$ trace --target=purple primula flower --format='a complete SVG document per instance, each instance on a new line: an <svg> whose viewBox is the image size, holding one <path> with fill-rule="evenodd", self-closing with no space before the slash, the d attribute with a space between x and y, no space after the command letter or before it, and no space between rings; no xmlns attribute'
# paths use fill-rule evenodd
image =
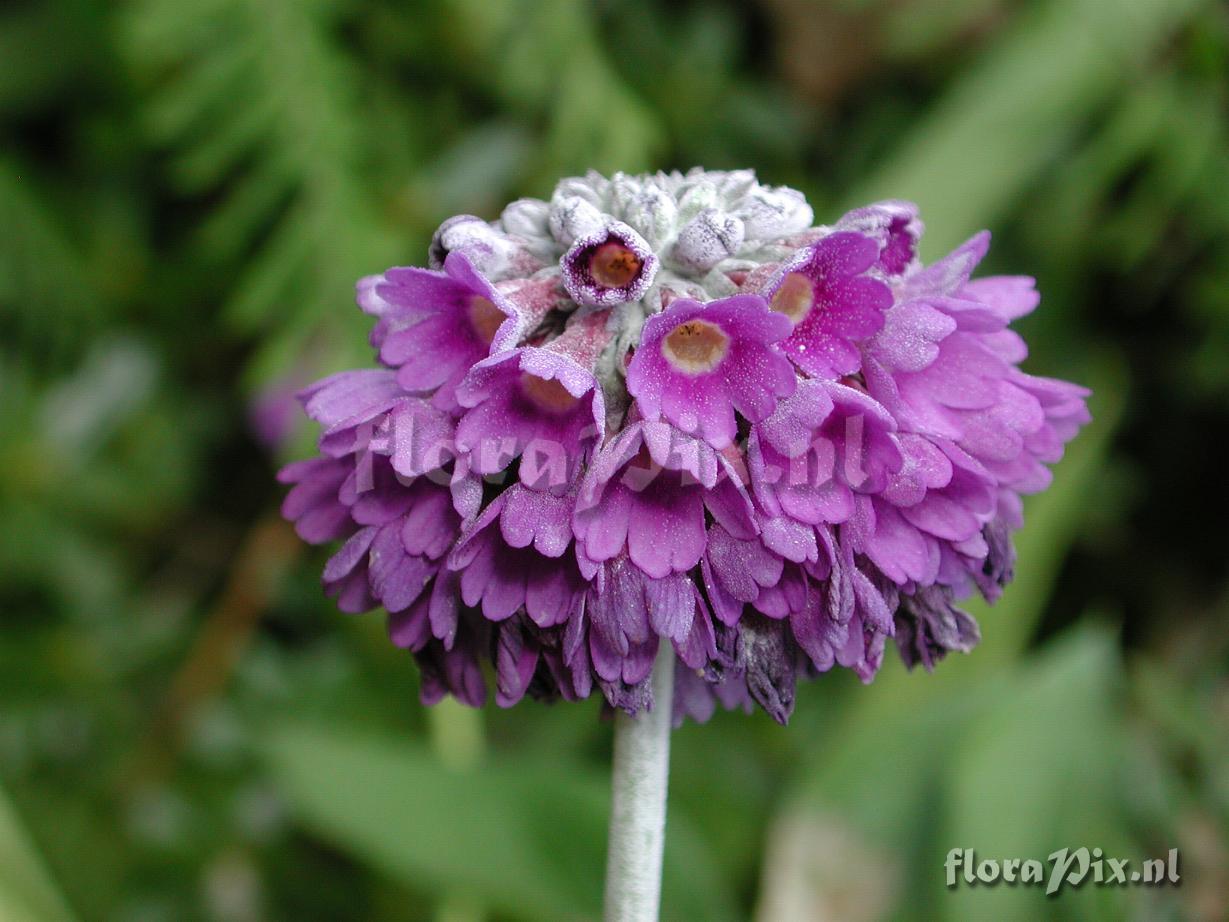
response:
<svg viewBox="0 0 1229 922"><path fill-rule="evenodd" d="M889 280L901 277L917 266L917 249L924 227L918 215L918 208L914 203L894 200L888 200L848 212L836 223L835 230L857 232L870 237L879 244L880 252L873 268Z"/></svg>
<svg viewBox="0 0 1229 922"><path fill-rule="evenodd" d="M620 221L613 221L576 239L560 260L564 287L576 303L581 305L610 306L640 299L652 283L657 271L658 259L644 239L634 229Z"/></svg>
<svg viewBox="0 0 1229 922"><path fill-rule="evenodd" d="M457 399L466 410L457 425L456 448L469 454L472 471L486 476L501 471L517 458L524 456L518 473L522 482L536 487L560 487L572 482L605 428L605 405L602 389L594 373L596 361L610 339L606 315L597 313L578 318L562 335L542 346L527 346L486 359L475 365L458 388Z"/></svg>
<svg viewBox="0 0 1229 922"><path fill-rule="evenodd" d="M320 457L289 464L278 472L279 482L293 485L282 502L281 513L284 518L292 522L299 537L311 544L320 544L346 537L356 529L347 507L338 496L343 482L350 476L351 466L344 461L326 457Z"/></svg>
<svg viewBox="0 0 1229 922"><path fill-rule="evenodd" d="M462 251L448 254L442 271L413 268L390 268L382 276L359 283L359 305L379 318L373 340L382 362L397 369L397 381L406 391L434 395L434 403L447 410L455 406L455 387L477 361L516 346L556 304L557 280L553 277L497 286L480 273Z"/></svg>
<svg viewBox="0 0 1229 922"><path fill-rule="evenodd" d="M793 394L797 382L788 360L772 346L790 333L792 326L787 318L770 310L763 299L755 295L740 295L703 304L690 300L675 300L661 313L648 319L641 334L641 341L627 369L627 388L647 420L664 419L720 449L732 444L737 432L735 411L754 423L772 414L779 398Z"/></svg>
<svg viewBox="0 0 1229 922"><path fill-rule="evenodd" d="M600 451L582 482L573 524L578 543L587 559L600 563L626 552L634 564L649 577L660 578L694 568L699 562L705 546L705 511L735 534L750 535L757 530L748 494L727 460L708 445L664 423L643 421L632 424Z"/></svg>
<svg viewBox="0 0 1229 922"><path fill-rule="evenodd" d="M381 605L390 612L403 611L420 597L440 568L444 557L457 539L463 521L454 506L452 494L447 485L438 484L424 476L404 485L385 458L375 464L374 481L370 489L348 497L345 484L340 494L358 528L325 566L324 581L328 594L338 596L341 610L356 613Z"/></svg>
<svg viewBox="0 0 1229 922"><path fill-rule="evenodd" d="M571 494L557 495L515 484L495 498L459 540L448 561L448 569L460 572L460 594L466 605L479 608L487 619L498 623L521 611L538 627L551 627L565 623L575 615L588 585L571 550L572 534L570 525L575 496Z"/></svg>
<svg viewBox="0 0 1229 922"><path fill-rule="evenodd" d="M495 625L496 640L495 665L497 705L509 708L528 694L532 697L545 700L559 699L576 701L588 697L593 685L591 665L582 657L577 657L570 665L565 656L566 632L560 629L541 629L523 616L515 616Z"/></svg>
<svg viewBox="0 0 1229 922"><path fill-rule="evenodd" d="M386 609L390 639L418 662L427 704L448 693L473 706L486 701L488 674L500 707L526 698L579 700L594 694L630 714L653 706L653 667L663 647L675 657L673 718L705 720L717 708L760 708L785 723L795 703L797 683L840 666L870 682L892 638L905 664L931 669L948 653L972 650L980 630L959 602L975 592L994 602L1012 579L1023 495L1045 489L1065 446L1089 420L1085 388L1022 371L1028 347L1010 326L1040 303L1032 278L971 278L990 242L983 232L929 266L917 257L923 227L914 204L889 200L851 211L831 226L812 227L812 211L798 192L761 186L752 173L696 171L645 176L591 174L561 182L550 201L518 200L494 222L464 215L445 221L431 242L429 269L397 268L358 282L359 305L375 319L370 341L382 366L332 375L298 394L307 413L321 428L318 457L285 466L283 514L309 544L339 543L324 567L324 588L344 611Z"/></svg>
<svg viewBox="0 0 1229 922"><path fill-rule="evenodd" d="M644 704L648 691L647 682L660 642L670 641L682 668L702 671L711 667L718 654L714 638L714 624L704 597L695 582L684 573L672 573L660 578L649 577L623 553L594 567L595 579L589 590L583 624L588 641L586 651L597 681L614 706L633 712Z"/></svg>
<svg viewBox="0 0 1229 922"><path fill-rule="evenodd" d="M892 435L896 424L884 408L858 389L834 382L803 380L796 395L782 402L774 416L753 427L748 440L749 469L756 496L770 516L786 516L811 525L845 522L853 514L855 493L880 492L903 462L897 441Z"/></svg>
<svg viewBox="0 0 1229 922"><path fill-rule="evenodd" d="M871 681L881 665L886 638L894 633L892 614L895 601L895 590L876 581L874 568L855 555L845 536L843 526L835 532L820 532L824 555L812 571L818 591L810 594L806 609L792 617L790 623L796 641L807 656L811 669L823 673L837 665L853 670L865 683Z"/></svg>
<svg viewBox="0 0 1229 922"><path fill-rule="evenodd" d="M490 647L491 625L479 616L468 614L460 620L455 639L450 645L429 634L430 625L426 613L428 606L421 603L407 612L391 615L389 621L390 638L395 645L412 652L421 672L420 698L425 705L435 704L450 694L458 700L472 707L481 707L486 701L487 691L482 666Z"/></svg>
<svg viewBox="0 0 1229 922"><path fill-rule="evenodd" d="M732 661L729 667L702 671L683 669L676 670L673 691L673 724L677 729L687 718L702 724L710 719L719 706L728 711L740 710L749 714L754 710L755 702L747 691L745 677L733 671Z"/></svg>
<svg viewBox="0 0 1229 922"><path fill-rule="evenodd" d="M763 291L773 310L785 315L793 323L793 330L780 346L799 368L811 376L831 379L857 372L862 367L858 343L876 333L883 326L883 314L892 302L891 292L884 284L866 274L880 259L880 247L872 238L853 232L839 232L828 235L801 249L778 270Z"/></svg>

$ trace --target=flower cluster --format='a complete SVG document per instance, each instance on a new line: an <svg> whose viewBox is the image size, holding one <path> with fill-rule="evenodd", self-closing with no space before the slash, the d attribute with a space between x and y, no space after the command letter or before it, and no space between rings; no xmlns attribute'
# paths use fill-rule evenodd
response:
<svg viewBox="0 0 1229 922"><path fill-rule="evenodd" d="M1020 371L1026 345L1008 325L1039 303L1031 278L970 278L989 245L983 233L928 267L916 255L923 224L909 202L883 201L820 227L799 192L760 185L751 171L686 173L573 177L560 183L550 201L519 200L492 223L468 215L449 219L434 236L427 268L394 268L358 283L358 304L375 320L370 340L382 367L334 374L301 394L308 415L322 426L319 457L285 467L285 513L306 542L343 542L324 568L324 586L345 612L387 609L391 641L415 655L427 703L449 693L474 706L484 701L490 674L501 706L531 696L579 700L598 690L611 705L633 712L652 704L648 678L661 643L676 654L675 718L706 719L716 707L760 706L783 723L792 709L796 680L840 665L871 681L891 637L906 663L930 668L949 651L969 651L979 639L978 625L955 604L974 590L993 601L1013 575L1012 531L1021 525L1021 495L1044 489L1065 444L1088 419L1084 388Z"/></svg>

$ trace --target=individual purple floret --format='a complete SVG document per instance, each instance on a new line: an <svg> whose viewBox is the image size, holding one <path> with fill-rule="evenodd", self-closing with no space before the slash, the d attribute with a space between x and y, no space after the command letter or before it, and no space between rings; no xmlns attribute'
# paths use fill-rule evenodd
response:
<svg viewBox="0 0 1229 922"><path fill-rule="evenodd" d="M461 600L469 607L480 608L487 621L500 622L523 611L536 626L544 628L566 623L579 609L588 584L570 550L572 542L571 521L575 493L557 495L516 484L496 497L459 539L448 560L448 569L459 572Z"/></svg>
<svg viewBox="0 0 1229 922"><path fill-rule="evenodd" d="M835 224L835 230L859 232L876 240L880 248L880 255L873 268L889 280L901 277L917 266L917 248L924 229L915 203L902 201L885 201L849 212Z"/></svg>
<svg viewBox="0 0 1229 922"><path fill-rule="evenodd" d="M857 372L862 365L858 344L878 331L883 324L883 314L893 301L888 286L866 274L880 259L881 247L874 239L857 233L837 232L800 249L779 270L763 291L773 310L784 314L793 324L793 330L780 347L804 373L816 377L835 378Z"/></svg>
<svg viewBox="0 0 1229 922"><path fill-rule="evenodd" d="M770 310L765 300L755 295L739 295L704 304L686 299L675 300L663 312L648 319L641 334L641 342L627 369L627 390L650 421L661 418L721 449L732 443L737 433L735 411L753 423L772 415L778 399L793 394L797 382L789 361L772 345L791 333L788 319Z"/></svg>
<svg viewBox="0 0 1229 922"><path fill-rule="evenodd" d="M534 282L500 288L481 274L463 252L452 252L446 258L443 272L416 268L393 268L373 280L359 282L359 303L362 308L380 318L372 337L382 363L397 369L397 382L407 391L434 395L434 402L444 410L455 407L455 388L476 362L514 346L531 331L556 303L553 280L544 285Z"/></svg>
<svg viewBox="0 0 1229 922"><path fill-rule="evenodd" d="M472 470L485 476L505 469L512 461L522 457L519 474L522 482L539 487L563 487L575 480L582 464L605 431L605 406L602 388L594 372L595 362L611 338L604 313L578 318L562 335L542 346L526 346L497 354L476 364L459 386L456 399L465 410L457 425L457 448L470 454Z"/></svg>
<svg viewBox="0 0 1229 922"><path fill-rule="evenodd" d="M749 537L755 534L751 500L726 459L709 446L664 423L643 421L632 424L606 445L596 457L582 482L573 525L579 546L589 561L604 562L625 553L644 574L656 578L693 569L699 562L705 547L705 512L737 534Z"/></svg>
<svg viewBox="0 0 1229 922"><path fill-rule="evenodd" d="M657 271L658 259L643 238L633 228L619 221L612 221L598 229L575 240L560 260L564 288L577 304L607 307L642 298L652 283Z"/></svg>

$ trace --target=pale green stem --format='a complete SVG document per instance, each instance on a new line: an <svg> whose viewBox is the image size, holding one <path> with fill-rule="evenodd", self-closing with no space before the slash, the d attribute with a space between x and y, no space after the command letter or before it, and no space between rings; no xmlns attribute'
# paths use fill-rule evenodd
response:
<svg viewBox="0 0 1229 922"><path fill-rule="evenodd" d="M608 922L657 922L659 910L666 810L672 706L674 652L670 643L663 642L652 672L653 708L634 717L619 711L615 718L612 781L612 805L608 848L604 919Z"/></svg>
<svg viewBox="0 0 1229 922"><path fill-rule="evenodd" d="M449 768L460 771L476 768L482 759L485 746L482 711L462 704L451 697L446 697L436 705L427 709L429 733L432 748L440 762ZM483 907L464 893L446 892L441 897L435 913L435 922L481 922L486 917Z"/></svg>

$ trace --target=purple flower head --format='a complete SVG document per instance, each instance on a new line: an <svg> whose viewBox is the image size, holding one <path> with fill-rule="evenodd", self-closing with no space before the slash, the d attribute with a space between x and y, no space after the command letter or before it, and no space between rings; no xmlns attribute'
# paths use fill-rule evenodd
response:
<svg viewBox="0 0 1229 922"><path fill-rule="evenodd" d="M576 304L606 307L640 299L652 283L657 271L658 259L644 239L633 228L619 221L613 221L600 228L575 239L560 261L564 287Z"/></svg>
<svg viewBox="0 0 1229 922"><path fill-rule="evenodd" d="M522 457L519 474L522 482L539 487L562 487L574 480L582 463L602 435L605 425L605 406L602 389L592 369L610 337L603 314L590 314L575 321L563 335L541 346L527 346L485 359L474 366L457 390L458 401L466 410L457 425L457 449L469 453L471 469L485 476L502 470L518 457Z"/></svg>
<svg viewBox="0 0 1229 922"><path fill-rule="evenodd" d="M785 315L793 323L793 330L781 344L781 348L799 368L811 376L831 379L857 372L862 365L858 343L876 333L883 326L883 314L892 303L892 294L885 285L867 274L880 260L880 247L874 239L859 233L838 232L825 236L800 250L779 269L763 291L773 310Z"/></svg>
<svg viewBox="0 0 1229 922"><path fill-rule="evenodd" d="M780 397L788 397L795 390L796 380L789 361L772 346L791 332L788 319L768 309L766 302L757 295L740 295L703 304L690 300L675 300L661 313L649 318L643 329L640 345L627 368L627 388L647 420L664 418L683 431L692 433L719 449L731 444L737 433L735 411L754 423L771 415Z"/></svg>
<svg viewBox="0 0 1229 922"><path fill-rule="evenodd" d="M695 171L644 176L590 174L562 181L549 201L520 200L493 222L462 215L444 222L432 242L428 269L396 268L358 282L358 303L374 320L371 341L383 366L334 374L298 394L306 412L321 428L317 457L285 466L283 514L309 544L339 543L323 568L324 589L344 611L387 610L390 639L418 664L425 703L449 694L476 706L486 700L490 675L497 704L601 696L608 707L635 713L654 705L653 666L663 648L675 657L673 717L705 720L717 708L761 709L783 724L791 715L798 683L840 666L871 682L891 637L905 663L932 669L947 653L971 651L980 632L959 602L975 592L994 602L1012 580L1024 495L1045 489L1066 445L1088 421L1087 389L1022 371L1028 347L1011 325L1040 304L1033 280L1022 276L972 278L990 242L983 232L929 266L917 257L922 224L912 203L885 200L819 227L800 193L760 185L752 172Z"/></svg>

